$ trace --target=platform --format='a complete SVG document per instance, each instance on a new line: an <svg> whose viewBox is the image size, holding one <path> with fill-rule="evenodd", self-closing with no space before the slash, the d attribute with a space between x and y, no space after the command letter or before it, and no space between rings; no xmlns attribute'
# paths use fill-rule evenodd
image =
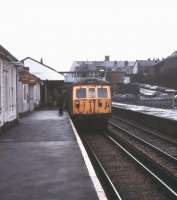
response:
<svg viewBox="0 0 177 200"><path fill-rule="evenodd" d="M77 200L97 200L98 198L93 182L92 182L73 131L67 113L64 113L64 116L59 117L57 111L37 111L20 120L19 126L18 125L7 132L0 135L0 200Z"/></svg>
<svg viewBox="0 0 177 200"><path fill-rule="evenodd" d="M144 106L138 105L124 104L122 103L112 102L112 106L115 107L121 108L123 109L130 110L141 113L145 114L159 117L171 120L173 120L177 121L177 110L175 109L168 109L156 108Z"/></svg>

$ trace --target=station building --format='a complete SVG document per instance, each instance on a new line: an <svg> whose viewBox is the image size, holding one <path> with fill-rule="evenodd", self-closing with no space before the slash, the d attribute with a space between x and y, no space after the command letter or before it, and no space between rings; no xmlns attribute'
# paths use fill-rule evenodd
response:
<svg viewBox="0 0 177 200"><path fill-rule="evenodd" d="M40 106L41 102L41 89L42 81L36 76L30 72L28 67L25 67L23 63L21 62L2 46L0 44L0 130L9 127L18 121L18 117L24 115L24 114L32 111L36 108Z"/></svg>
<svg viewBox="0 0 177 200"><path fill-rule="evenodd" d="M36 108L40 106L41 97L40 92L40 86L42 83L42 82L38 77L34 75L29 72L29 68L23 66L18 68L18 91L17 89L18 97L18 112L20 116L24 116L23 115L32 111Z"/></svg>
<svg viewBox="0 0 177 200"><path fill-rule="evenodd" d="M16 121L17 121L18 116L17 111L17 66L18 60L10 53L3 47L0 44L0 129L1 129L12 124Z"/></svg>
<svg viewBox="0 0 177 200"><path fill-rule="evenodd" d="M60 91L65 89L64 78L64 76L60 73L54 69L44 64L42 61L40 62L30 57L27 57L22 60L25 66L29 67L31 73L40 79L42 82L40 85L40 106L43 107L56 107L58 103L57 99Z"/></svg>

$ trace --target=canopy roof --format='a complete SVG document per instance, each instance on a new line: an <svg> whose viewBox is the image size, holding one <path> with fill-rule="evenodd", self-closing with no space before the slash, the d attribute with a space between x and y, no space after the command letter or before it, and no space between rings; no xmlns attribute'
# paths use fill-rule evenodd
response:
<svg viewBox="0 0 177 200"><path fill-rule="evenodd" d="M25 60L24 61L24 65L28 67L29 67L30 71L30 73L34 74L36 76L42 80L64 80L64 76L63 76L54 70L55 69L49 68L47 67L42 64L38 63L33 60L29 59Z"/></svg>

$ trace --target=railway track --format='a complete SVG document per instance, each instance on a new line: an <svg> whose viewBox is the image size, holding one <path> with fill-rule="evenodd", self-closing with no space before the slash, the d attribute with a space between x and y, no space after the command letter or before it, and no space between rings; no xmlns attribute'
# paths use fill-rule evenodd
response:
<svg viewBox="0 0 177 200"><path fill-rule="evenodd" d="M105 184L109 194L110 199L125 199L129 200L134 199L148 200L161 199L159 200L168 199L177 199L177 195L176 191L172 188L154 173L149 166L145 166L142 161L135 157L131 151L127 148L122 145L118 140L113 137L111 131L106 131L104 134L92 133L83 134L83 140L88 150L96 165L99 170L99 174L103 180L103 187Z"/></svg>
<svg viewBox="0 0 177 200"><path fill-rule="evenodd" d="M175 138L171 136L158 131L153 129L151 129L139 124L136 122L132 120L132 121L119 117L116 115L114 113L112 119L114 119L120 124L118 125L128 126L130 128L139 132L140 131L141 136L143 131L144 134L145 132L148 137L145 139L151 139L152 136L152 140L157 139L155 138L161 139L160 143L162 143L162 141L167 142L175 146L177 146L177 142L176 138ZM177 156L177 152L175 151L176 156Z"/></svg>
<svg viewBox="0 0 177 200"><path fill-rule="evenodd" d="M121 139L124 143L128 142L129 146L131 145L134 150L135 151L142 155L142 159L146 158L150 162L155 163L158 170L161 170L166 171L166 176L164 176L164 180L165 178L166 180L169 175L171 177L171 181L170 181L172 185L177 185L177 160L176 156L177 152L177 144L176 146L174 141L172 144L172 142L165 139L165 141L163 138L156 135L155 136L150 134L150 132L144 132L144 130L139 132L137 128L133 129L132 130L129 126L123 127L119 122L120 121L115 121L111 120L110 123L111 126L115 127L117 131L113 130L114 134Z"/></svg>

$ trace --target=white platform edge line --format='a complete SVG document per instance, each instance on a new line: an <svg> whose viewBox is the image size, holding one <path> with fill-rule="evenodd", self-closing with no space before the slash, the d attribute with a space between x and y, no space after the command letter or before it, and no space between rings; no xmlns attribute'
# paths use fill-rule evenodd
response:
<svg viewBox="0 0 177 200"><path fill-rule="evenodd" d="M98 178L92 165L87 153L83 144L79 136L69 115L67 116L69 116L69 120L70 122L74 133L78 144L82 155L84 159L86 166L88 170L89 175L96 191L97 195L99 199L100 200L108 200L104 191Z"/></svg>

